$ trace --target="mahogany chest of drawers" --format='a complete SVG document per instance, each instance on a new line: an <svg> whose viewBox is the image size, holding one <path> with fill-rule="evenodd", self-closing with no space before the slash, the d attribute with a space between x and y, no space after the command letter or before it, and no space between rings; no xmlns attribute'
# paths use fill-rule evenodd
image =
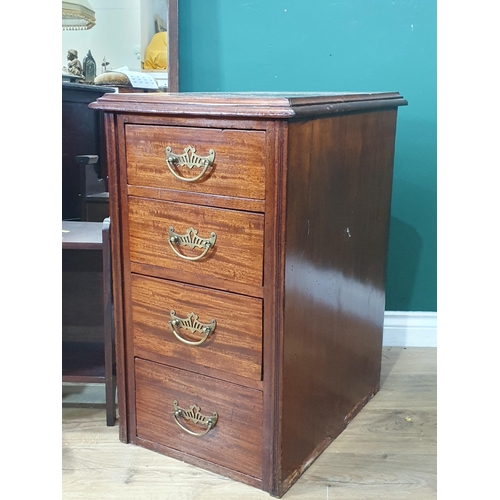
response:
<svg viewBox="0 0 500 500"><path fill-rule="evenodd" d="M106 94L90 106L104 111L108 157L118 384L120 439L176 458L282 496L312 462L332 442L379 389L385 294L385 277L397 108L407 103L399 93L353 94L208 94L196 93Z"/></svg>

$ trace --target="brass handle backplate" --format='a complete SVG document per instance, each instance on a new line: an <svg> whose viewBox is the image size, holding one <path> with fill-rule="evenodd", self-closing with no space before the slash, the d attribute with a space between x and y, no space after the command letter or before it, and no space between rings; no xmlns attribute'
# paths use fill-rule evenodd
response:
<svg viewBox="0 0 500 500"><path fill-rule="evenodd" d="M171 320L169 323L171 329L177 339L186 344L193 346L197 346L202 344L206 341L216 328L216 320L212 319L209 324L204 324L198 321L198 316L191 312L186 319L182 319L176 316L175 311L171 310L170 314ZM202 340L195 341L189 340L181 336L179 329L184 329L189 330L192 334L195 333L203 335Z"/></svg>
<svg viewBox="0 0 500 500"><path fill-rule="evenodd" d="M198 236L198 231L191 227L187 231L184 235L177 234L171 225L169 228L169 237L168 241L170 246L176 255L183 259L191 261L196 261L202 259L210 249L215 245L216 239L216 233L212 232L210 237L205 239ZM190 257L182 254L174 247L179 245L188 246L190 249L199 248L204 250L199 256Z"/></svg>
<svg viewBox="0 0 500 500"><path fill-rule="evenodd" d="M213 164L215 157L215 151L212 149L209 150L209 156L203 157L195 154L196 149L191 146L186 147L183 154L179 155L173 153L172 149L169 145L166 149L166 162L169 169L174 176L178 179L185 182L195 182L202 178L209 167ZM197 176L191 177L183 177L178 174L173 167L178 167L180 166L187 166L190 170L194 167L201 168L202 170Z"/></svg>
<svg viewBox="0 0 500 500"><path fill-rule="evenodd" d="M189 410L185 410L179 407L177 400L173 400L173 406L174 410L173 414L175 421L183 431L193 436L200 437L205 435L216 425L218 418L218 414L214 411L211 417L207 417L201 414L200 409L196 404L191 404ZM195 424L207 428L203 431L198 433L190 430L181 424L178 418L182 418Z"/></svg>

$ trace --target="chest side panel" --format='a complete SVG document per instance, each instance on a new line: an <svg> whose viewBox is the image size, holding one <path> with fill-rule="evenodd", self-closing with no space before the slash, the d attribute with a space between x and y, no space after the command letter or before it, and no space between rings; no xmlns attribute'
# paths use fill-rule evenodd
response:
<svg viewBox="0 0 500 500"><path fill-rule="evenodd" d="M385 292L385 276L392 179L396 110L350 114L294 123L290 127L288 168L285 259L284 342L283 346L282 477L285 484L293 482L314 456L318 455L346 426L356 413L378 390L380 371Z"/></svg>

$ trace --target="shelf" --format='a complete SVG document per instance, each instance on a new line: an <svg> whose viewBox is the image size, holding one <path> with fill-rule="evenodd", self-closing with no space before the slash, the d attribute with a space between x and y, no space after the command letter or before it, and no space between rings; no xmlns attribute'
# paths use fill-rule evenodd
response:
<svg viewBox="0 0 500 500"><path fill-rule="evenodd" d="M102 236L103 222L65 221L62 221L62 249L102 249Z"/></svg>
<svg viewBox="0 0 500 500"><path fill-rule="evenodd" d="M85 342L62 341L62 382L85 383L105 383L105 363L104 342Z"/></svg>

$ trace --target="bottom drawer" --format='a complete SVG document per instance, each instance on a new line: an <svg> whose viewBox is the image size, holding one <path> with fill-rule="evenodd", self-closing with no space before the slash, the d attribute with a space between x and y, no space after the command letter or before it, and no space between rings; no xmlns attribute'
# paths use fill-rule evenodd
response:
<svg viewBox="0 0 500 500"><path fill-rule="evenodd" d="M157 443L257 478L262 478L262 392L190 372L139 359L135 360L136 392L136 413L137 437ZM213 418L216 411L216 424L212 427L206 425L206 419Z"/></svg>

